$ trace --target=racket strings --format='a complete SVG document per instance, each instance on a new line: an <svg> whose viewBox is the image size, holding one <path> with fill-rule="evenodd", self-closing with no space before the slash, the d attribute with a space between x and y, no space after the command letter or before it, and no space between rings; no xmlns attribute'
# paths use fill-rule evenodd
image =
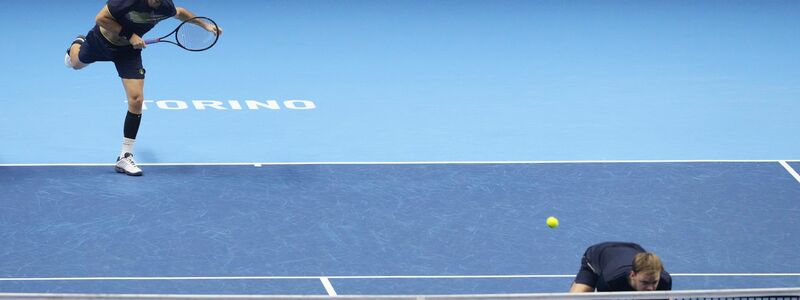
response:
<svg viewBox="0 0 800 300"><path fill-rule="evenodd" d="M177 42L184 47L190 50L201 50L212 46L216 41L217 37L215 33L213 33L198 25L193 23L187 23L180 27L176 35Z"/></svg>

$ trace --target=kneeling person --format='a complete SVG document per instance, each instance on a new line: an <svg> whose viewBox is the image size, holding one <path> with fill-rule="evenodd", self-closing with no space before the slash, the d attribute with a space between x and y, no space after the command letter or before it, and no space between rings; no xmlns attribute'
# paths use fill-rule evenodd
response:
<svg viewBox="0 0 800 300"><path fill-rule="evenodd" d="M580 269L570 289L572 293L600 291L598 292L636 291L671 290L672 286L671 276L665 270L659 257L646 251L639 244L620 242L605 242L588 247L583 256Z"/></svg>

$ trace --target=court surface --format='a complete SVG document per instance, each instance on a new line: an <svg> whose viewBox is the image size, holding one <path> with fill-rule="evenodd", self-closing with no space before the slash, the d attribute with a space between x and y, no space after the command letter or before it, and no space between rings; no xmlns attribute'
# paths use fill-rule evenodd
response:
<svg viewBox="0 0 800 300"><path fill-rule="evenodd" d="M533 293L567 291L586 246L606 240L634 241L661 256L678 289L800 287L800 139L796 138L800 123L800 3L793 1L594 1L178 1L178 5L212 18L226 30L217 46L206 52L190 53L169 45L152 45L144 51L146 108L134 152L146 175L137 179L115 173L112 164L119 151L126 102L112 63L99 63L77 72L62 66L63 52L75 35L87 32L104 1L49 1L5 3L0 16L14 27L0 51L4 68L0 80L0 292L324 295ZM178 22L169 19L153 29L148 38L169 32ZM544 225L550 214L562 221L556 230Z"/></svg>

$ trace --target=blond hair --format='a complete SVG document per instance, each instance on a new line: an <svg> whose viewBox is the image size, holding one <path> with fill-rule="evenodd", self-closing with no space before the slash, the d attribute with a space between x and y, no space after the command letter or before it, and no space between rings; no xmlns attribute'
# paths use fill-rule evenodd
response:
<svg viewBox="0 0 800 300"><path fill-rule="evenodd" d="M633 272L638 273L642 272L648 274L659 274L664 270L663 265L659 257L653 253L643 252L644 253L639 253L634 257L632 269Z"/></svg>

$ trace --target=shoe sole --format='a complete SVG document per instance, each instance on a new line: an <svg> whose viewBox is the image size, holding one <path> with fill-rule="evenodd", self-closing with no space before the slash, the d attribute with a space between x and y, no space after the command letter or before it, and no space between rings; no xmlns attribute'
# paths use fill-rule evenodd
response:
<svg viewBox="0 0 800 300"><path fill-rule="evenodd" d="M125 173L126 175L133 176L142 176L143 174L143 172L133 173L128 172L123 169L124 168L116 167L115 165L115 171L119 173Z"/></svg>

